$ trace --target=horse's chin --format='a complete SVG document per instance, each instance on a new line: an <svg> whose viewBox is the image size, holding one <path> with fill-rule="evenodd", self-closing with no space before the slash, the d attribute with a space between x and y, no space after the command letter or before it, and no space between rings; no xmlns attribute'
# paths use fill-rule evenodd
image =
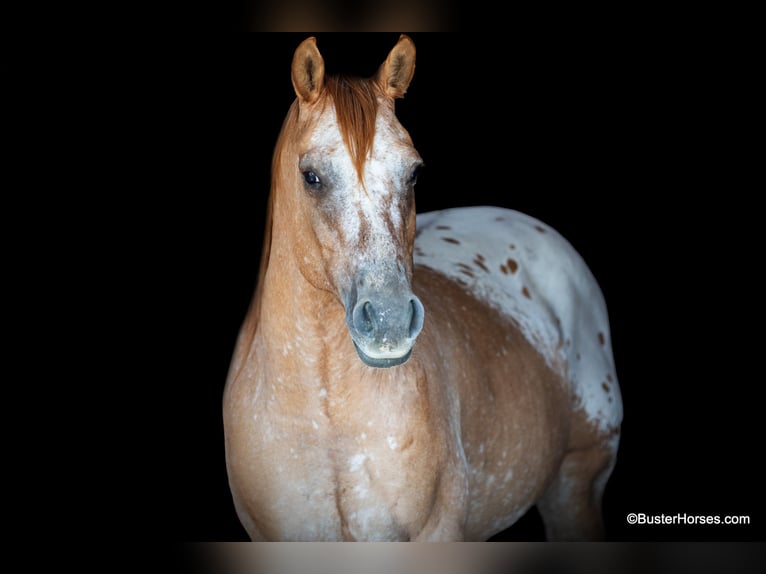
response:
<svg viewBox="0 0 766 574"><path fill-rule="evenodd" d="M400 357L388 358L374 358L367 355L354 341L354 346L360 358L367 366L375 368L389 368L398 366L404 364L410 357L412 353L412 347L405 354Z"/></svg>

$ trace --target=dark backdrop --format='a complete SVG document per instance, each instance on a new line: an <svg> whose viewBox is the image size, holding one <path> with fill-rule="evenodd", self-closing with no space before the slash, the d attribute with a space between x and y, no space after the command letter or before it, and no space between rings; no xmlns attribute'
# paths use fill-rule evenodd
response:
<svg viewBox="0 0 766 574"><path fill-rule="evenodd" d="M397 101L397 112L426 163L415 192L419 211L466 205L498 205L526 212L556 227L586 259L603 290L610 313L613 345L625 411L619 459L603 501L610 540L750 540L763 538L761 481L755 467L760 449L758 377L745 366L757 355L757 341L739 327L755 312L753 283L742 247L750 241L749 208L736 194L742 189L726 126L728 115L716 95L723 92L703 76L707 55L660 49L654 40L637 34L625 39L619 30L599 36L516 40L512 37L412 34L418 51L415 76L405 99ZM245 539L229 494L224 461L221 397L235 338L255 286L262 238L271 156L281 123L294 96L289 74L293 50L308 34L286 35L261 34L235 45L211 46L168 57L153 68L159 98L152 111L160 128L151 137L152 160L169 169L148 207L163 236L157 300L171 325L159 335L169 343L161 357L170 374L156 390L169 400L168 434L158 439L164 459L154 489L161 503L155 526L168 538L193 541ZM399 35L316 35L328 71L372 75ZM629 513L751 514L752 526L628 526L624 517ZM542 525L533 510L502 538L542 540Z"/></svg>

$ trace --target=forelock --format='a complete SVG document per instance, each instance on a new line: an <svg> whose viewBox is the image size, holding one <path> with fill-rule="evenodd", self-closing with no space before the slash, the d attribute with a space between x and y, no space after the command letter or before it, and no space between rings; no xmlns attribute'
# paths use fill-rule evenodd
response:
<svg viewBox="0 0 766 574"><path fill-rule="evenodd" d="M340 132L361 182L365 163L372 148L375 130L378 102L374 84L372 80L360 78L343 76L328 76L325 80L324 96L330 98L334 105Z"/></svg>

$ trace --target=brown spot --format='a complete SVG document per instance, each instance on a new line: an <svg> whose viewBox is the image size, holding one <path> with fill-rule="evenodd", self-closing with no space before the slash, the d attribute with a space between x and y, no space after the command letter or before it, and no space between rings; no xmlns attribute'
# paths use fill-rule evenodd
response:
<svg viewBox="0 0 766 574"><path fill-rule="evenodd" d="M599 343L603 346L605 343L605 337L603 333L601 332L598 333L598 337Z"/></svg>
<svg viewBox="0 0 766 574"><path fill-rule="evenodd" d="M567 347L571 346L571 339L567 338L565 343Z"/></svg>
<svg viewBox="0 0 766 574"><path fill-rule="evenodd" d="M531 296L526 286L525 285L522 289L522 294L529 299L531 299Z"/></svg>
<svg viewBox="0 0 766 574"><path fill-rule="evenodd" d="M610 388L609 387L606 383L607 382L602 382L602 387L606 393L608 393L610 392Z"/></svg>
<svg viewBox="0 0 766 574"><path fill-rule="evenodd" d="M461 278L456 278L455 281L460 285L464 287L468 287L468 283Z"/></svg>
<svg viewBox="0 0 766 574"><path fill-rule="evenodd" d="M442 240L449 243L456 244L460 244L460 242L456 239L449 237L442 237Z"/></svg>
<svg viewBox="0 0 766 574"><path fill-rule="evenodd" d="M504 217L500 216L497 216L495 219L495 221L504 221Z"/></svg>
<svg viewBox="0 0 766 574"><path fill-rule="evenodd" d="M437 224L436 229L441 230L451 230L451 228L450 226L442 225L438 225Z"/></svg>
<svg viewBox="0 0 766 574"><path fill-rule="evenodd" d="M608 402L611 403L613 402L613 400L611 396L609 397L608 398Z"/></svg>
<svg viewBox="0 0 766 574"><path fill-rule="evenodd" d="M511 250L515 250L516 248L514 244L510 244L510 248Z"/></svg>
<svg viewBox="0 0 766 574"><path fill-rule="evenodd" d="M509 274L509 271L505 264L501 264L500 269L503 274Z"/></svg>
<svg viewBox="0 0 766 574"><path fill-rule="evenodd" d="M515 273L517 271L518 267L518 263L513 259L509 258L507 261L507 265L511 272L511 273Z"/></svg>
<svg viewBox="0 0 766 574"><path fill-rule="evenodd" d="M474 259L474 263L483 270L488 273L490 272L488 267L484 264L482 255L478 255L476 259Z"/></svg>
<svg viewBox="0 0 766 574"><path fill-rule="evenodd" d="M538 232L543 233L545 233L546 230L542 227L538 225L536 225L535 228Z"/></svg>
<svg viewBox="0 0 766 574"><path fill-rule="evenodd" d="M425 254L421 249L417 248L415 250L415 254L419 256L424 256Z"/></svg>
<svg viewBox="0 0 766 574"><path fill-rule="evenodd" d="M476 256L478 260L484 261L485 259L484 255L478 254Z"/></svg>
<svg viewBox="0 0 766 574"><path fill-rule="evenodd" d="M475 275L474 275L470 266L463 263L457 263L456 265L460 270L460 272L472 278L475 278Z"/></svg>
<svg viewBox="0 0 766 574"><path fill-rule="evenodd" d="M611 374L607 374L607 377L606 377L609 382L613 382L613 376L612 378Z"/></svg>

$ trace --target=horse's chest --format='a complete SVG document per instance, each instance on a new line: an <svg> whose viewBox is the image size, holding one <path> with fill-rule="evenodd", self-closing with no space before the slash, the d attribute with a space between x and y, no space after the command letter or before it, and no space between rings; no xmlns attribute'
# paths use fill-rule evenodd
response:
<svg viewBox="0 0 766 574"><path fill-rule="evenodd" d="M261 502L270 506L277 523L281 538L302 540L321 539L398 540L404 538L421 515L427 515L421 501L429 500L434 481L422 482L423 466L406 453L383 452L383 448L392 452L391 444L396 444L392 437L383 444L358 445L351 447L329 441L327 445L307 447L296 441L281 451L287 454L286 458L273 464L265 465L262 470L273 487L268 499Z"/></svg>
<svg viewBox="0 0 766 574"><path fill-rule="evenodd" d="M339 517L342 523L344 538L371 540L395 540L406 538L407 527L415 517L407 511L413 494L419 494L417 485L413 485L410 492L407 488L407 478L412 472L410 459L401 453L397 456L372 448L364 448L354 451L348 451L337 461L336 472L336 482Z"/></svg>
<svg viewBox="0 0 766 574"><path fill-rule="evenodd" d="M256 505L272 518L273 533L280 539L304 540L323 539L393 540L406 539L428 516L435 483L435 458L427 456L427 433L387 414L378 413L362 419L333 413L320 414L286 415L275 410L263 410L258 418L258 432L253 434L260 454L252 462L259 467L259 480L263 487Z"/></svg>

